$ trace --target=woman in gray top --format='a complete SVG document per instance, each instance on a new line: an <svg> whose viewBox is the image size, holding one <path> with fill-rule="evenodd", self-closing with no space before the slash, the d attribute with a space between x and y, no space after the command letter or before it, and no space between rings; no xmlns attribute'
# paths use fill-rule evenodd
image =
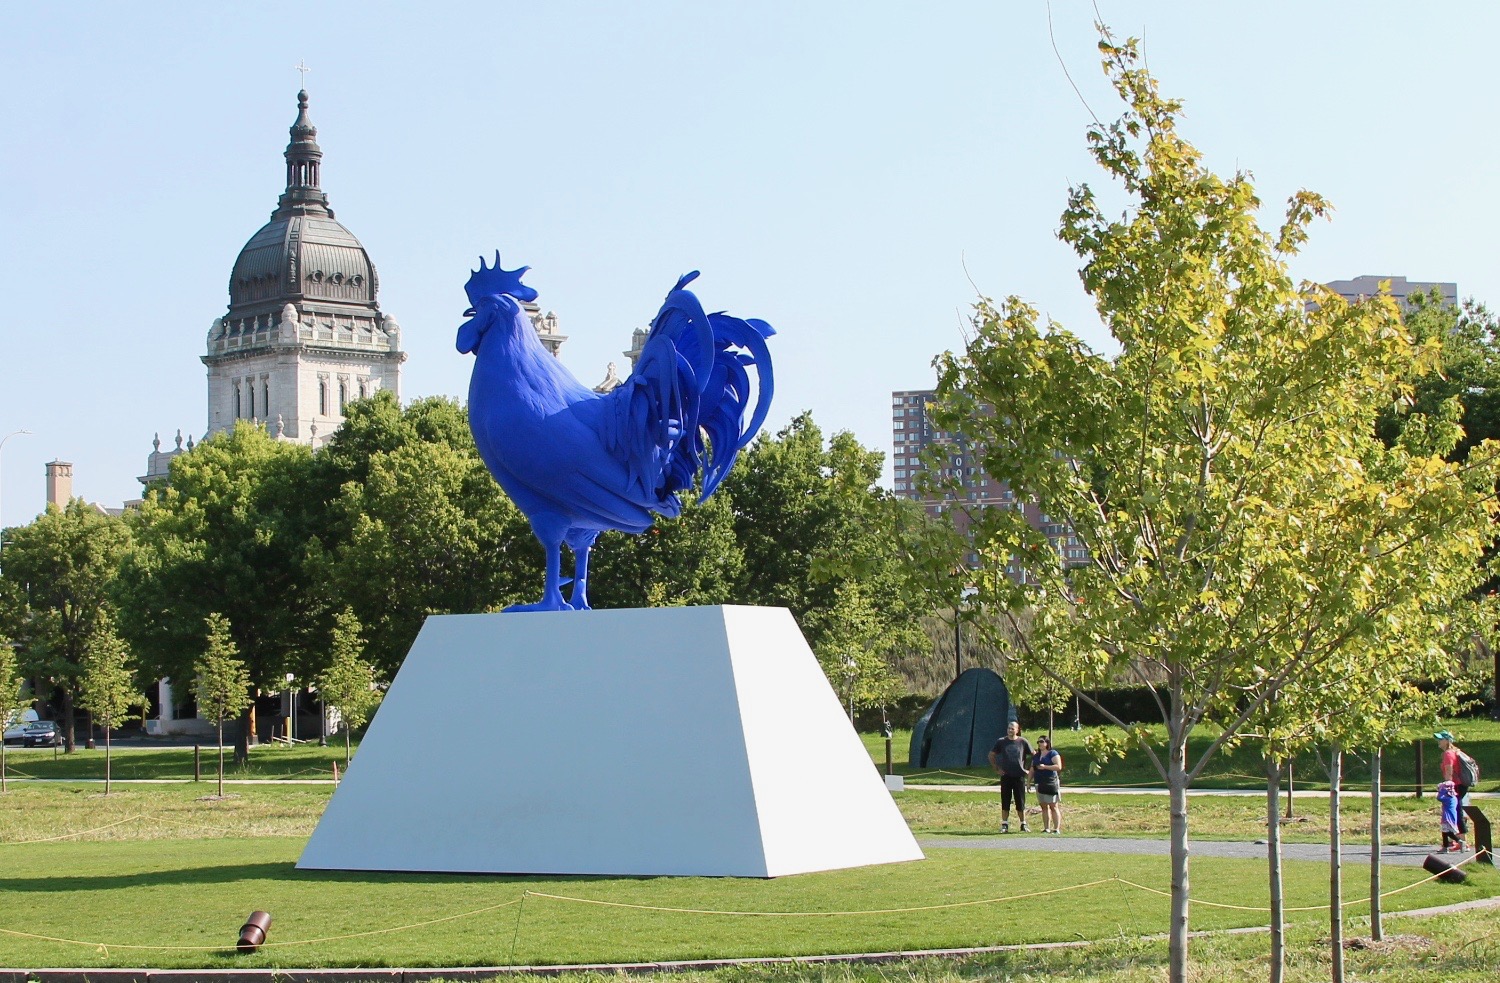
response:
<svg viewBox="0 0 1500 983"><path fill-rule="evenodd" d="M1032 760L1035 787L1044 823L1044 833L1060 834L1060 774L1063 764L1061 755L1053 748L1050 738L1044 736L1039 738L1036 751Z"/></svg>

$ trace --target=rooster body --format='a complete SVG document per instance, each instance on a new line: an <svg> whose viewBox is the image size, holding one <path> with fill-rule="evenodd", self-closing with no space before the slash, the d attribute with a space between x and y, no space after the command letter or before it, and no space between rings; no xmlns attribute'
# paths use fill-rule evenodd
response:
<svg viewBox="0 0 1500 983"><path fill-rule="evenodd" d="M458 334L457 350L476 355L469 393L469 420L480 455L493 476L529 520L546 553L546 579L542 600L506 610L588 609L588 556L598 533L612 528L636 535L651 527L655 515L674 517L681 511L679 492L692 488L701 475L703 499L712 493L765 419L774 387L766 339L775 332L766 322L706 313L686 286L697 274L681 277L658 313L634 371L623 385L602 395L586 387L543 347L521 304L538 295L519 279L528 268L504 272L497 253L493 269L482 263L465 287L472 305ZM560 554L564 542L575 552L575 569L570 599L563 599ZM750 410L750 365L756 369L755 404Z"/></svg>

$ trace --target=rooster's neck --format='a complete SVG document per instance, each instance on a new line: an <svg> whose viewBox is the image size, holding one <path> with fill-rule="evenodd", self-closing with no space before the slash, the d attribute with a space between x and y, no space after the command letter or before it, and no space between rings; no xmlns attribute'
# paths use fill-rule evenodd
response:
<svg viewBox="0 0 1500 983"><path fill-rule="evenodd" d="M478 349L470 397L482 390L489 397L507 401L515 400L547 411L597 395L577 381L562 363L543 346L533 326L523 312L518 312L510 325L495 325Z"/></svg>

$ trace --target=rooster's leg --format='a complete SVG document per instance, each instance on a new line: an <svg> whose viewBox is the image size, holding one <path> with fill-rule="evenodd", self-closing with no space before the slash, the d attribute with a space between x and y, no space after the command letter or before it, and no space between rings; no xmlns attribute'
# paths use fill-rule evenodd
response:
<svg viewBox="0 0 1500 983"><path fill-rule="evenodd" d="M531 516L533 532L546 551L546 578L543 598L537 603L512 605L506 608L506 612L535 611L556 611L569 609L561 593L560 558L561 545L568 529L568 523L565 517L545 515Z"/></svg>
<svg viewBox="0 0 1500 983"><path fill-rule="evenodd" d="M575 528L569 531L566 541L575 554L575 567L573 587L571 593L570 606L576 610L586 610L590 608L587 595L588 571L588 561L591 548L598 535L598 530L580 529Z"/></svg>

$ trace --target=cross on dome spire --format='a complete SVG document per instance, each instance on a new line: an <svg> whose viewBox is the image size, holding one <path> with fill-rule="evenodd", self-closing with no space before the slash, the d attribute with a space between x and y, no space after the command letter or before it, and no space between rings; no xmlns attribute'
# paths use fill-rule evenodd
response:
<svg viewBox="0 0 1500 983"><path fill-rule="evenodd" d="M304 214L333 214L327 206L327 196L320 189L320 173L322 152L316 141L317 129L311 122L308 112L308 94L305 89L298 91L298 114L290 130L290 141L284 153L286 161L286 189L281 199L278 210L287 209ZM307 70L303 65L298 70Z"/></svg>

